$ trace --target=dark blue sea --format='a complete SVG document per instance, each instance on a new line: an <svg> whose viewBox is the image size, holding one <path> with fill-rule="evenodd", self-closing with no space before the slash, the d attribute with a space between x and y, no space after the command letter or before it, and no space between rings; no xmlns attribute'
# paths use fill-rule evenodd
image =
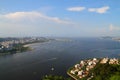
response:
<svg viewBox="0 0 120 80"><path fill-rule="evenodd" d="M59 39L43 43L39 43L31 44L29 45L34 49L31 51L21 53L11 54L13 55L1 56L0 59L0 80L41 80L41 77L45 75L51 74L60 75L67 77L68 77L66 73L67 69L80 61L80 60L85 59L97 57L98 58L107 57L114 58L120 58L120 42L109 39L93 38L59 38ZM51 69L55 68L54 69L54 70Z"/></svg>

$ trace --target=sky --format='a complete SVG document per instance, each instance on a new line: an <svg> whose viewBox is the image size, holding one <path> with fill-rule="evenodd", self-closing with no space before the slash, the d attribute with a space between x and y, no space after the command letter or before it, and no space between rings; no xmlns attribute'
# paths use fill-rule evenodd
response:
<svg viewBox="0 0 120 80"><path fill-rule="evenodd" d="M120 4L120 0L0 0L0 37L17 37L36 36L40 36L45 37L43 36L56 37L92 37L111 36L120 36Z"/></svg>

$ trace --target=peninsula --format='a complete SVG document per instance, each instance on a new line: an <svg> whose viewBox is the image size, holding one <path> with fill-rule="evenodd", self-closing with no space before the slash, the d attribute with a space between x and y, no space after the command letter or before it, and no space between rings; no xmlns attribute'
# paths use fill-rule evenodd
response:
<svg viewBox="0 0 120 80"><path fill-rule="evenodd" d="M120 80L120 60L115 58L110 59L108 58L96 59L98 58L92 58L94 59L83 60L79 62L81 63L76 64L67 71L67 74L75 80Z"/></svg>

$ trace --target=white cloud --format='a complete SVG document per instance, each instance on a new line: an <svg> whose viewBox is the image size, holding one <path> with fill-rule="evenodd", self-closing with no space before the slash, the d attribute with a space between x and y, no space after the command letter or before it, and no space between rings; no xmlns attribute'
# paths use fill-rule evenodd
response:
<svg viewBox="0 0 120 80"><path fill-rule="evenodd" d="M102 14L105 13L110 9L109 6L103 6L105 7L97 8L89 8L88 11L90 12L94 12Z"/></svg>
<svg viewBox="0 0 120 80"><path fill-rule="evenodd" d="M112 24L110 24L109 29L111 32L112 30L113 32L114 28Z"/></svg>
<svg viewBox="0 0 120 80"><path fill-rule="evenodd" d="M114 24L110 24L109 29L111 31L119 31L120 29L120 27L114 26L112 25Z"/></svg>
<svg viewBox="0 0 120 80"><path fill-rule="evenodd" d="M4 15L6 18L11 19L16 19L29 18L33 18L42 17L42 14L41 13L33 12L17 12L13 13L9 13Z"/></svg>
<svg viewBox="0 0 120 80"><path fill-rule="evenodd" d="M57 17L53 17L47 16L39 12L33 11L31 12L18 12L10 13L3 15L5 18L12 20L25 20L25 19L33 21L35 20L35 21L39 19L47 20L50 21L58 23L67 24L71 23L70 22L65 20L63 20Z"/></svg>
<svg viewBox="0 0 120 80"><path fill-rule="evenodd" d="M71 7L66 10L71 11L79 11L77 12L85 10L87 8L83 7Z"/></svg>

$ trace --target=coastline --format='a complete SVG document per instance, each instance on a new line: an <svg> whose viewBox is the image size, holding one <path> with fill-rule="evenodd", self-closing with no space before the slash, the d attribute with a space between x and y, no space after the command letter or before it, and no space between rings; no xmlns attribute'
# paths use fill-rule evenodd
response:
<svg viewBox="0 0 120 80"><path fill-rule="evenodd" d="M79 80L73 76L67 71L67 74L72 78L75 80Z"/></svg>
<svg viewBox="0 0 120 80"><path fill-rule="evenodd" d="M25 50L17 50L13 52L13 51L1 52L0 51L0 56L2 56L14 54L25 52L33 50L33 48L29 46L25 46L23 44L21 48Z"/></svg>
<svg viewBox="0 0 120 80"><path fill-rule="evenodd" d="M21 49L24 49L22 50L17 50L13 52L11 51L4 52L0 52L0 56L2 56L14 54L26 52L34 50L31 46L31 44L40 43L45 43L43 42L34 42L30 43L20 44L21 45ZM44 41L47 42L49 41Z"/></svg>

